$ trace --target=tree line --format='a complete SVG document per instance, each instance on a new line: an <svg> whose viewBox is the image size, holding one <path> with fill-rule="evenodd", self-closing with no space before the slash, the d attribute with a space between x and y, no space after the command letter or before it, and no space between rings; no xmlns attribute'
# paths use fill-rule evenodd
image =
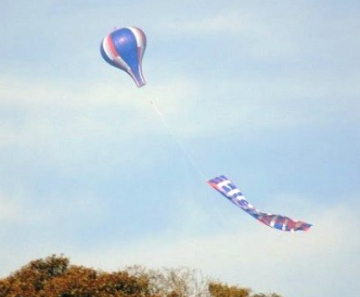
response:
<svg viewBox="0 0 360 297"><path fill-rule="evenodd" d="M8 276L0 280L0 297L7 297L282 297L275 293L253 293L251 289L233 286L217 281L211 280L203 276L200 271L186 267L176 268L166 268L154 270L139 266L126 267L123 271L107 272L70 264L70 259L62 255L52 255L46 258L34 260Z"/></svg>

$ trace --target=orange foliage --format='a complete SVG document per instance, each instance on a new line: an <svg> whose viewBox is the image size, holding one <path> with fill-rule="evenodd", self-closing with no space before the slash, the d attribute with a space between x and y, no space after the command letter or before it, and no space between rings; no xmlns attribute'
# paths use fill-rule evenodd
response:
<svg viewBox="0 0 360 297"><path fill-rule="evenodd" d="M149 293L148 284L144 278L139 278L130 275L126 272L121 272L107 273L98 271L80 266L69 265L68 258L51 256L43 260L42 259L31 262L15 273L4 279L0 280L0 296L3 297L156 297Z"/></svg>
<svg viewBox="0 0 360 297"><path fill-rule="evenodd" d="M28 264L6 278L0 280L0 297L189 297L193 296L202 297L282 297L274 293L270 294L251 294L251 289L225 285L221 283L209 281L203 278L193 270L185 269L166 269L162 271L148 271L142 267L136 267L123 271L108 273L81 266L70 265L68 259L62 256L58 257L54 255L43 259L32 261Z"/></svg>
<svg viewBox="0 0 360 297"><path fill-rule="evenodd" d="M209 286L209 291L211 296L214 297L250 297L250 294L251 290L246 288L241 288L234 286L230 286L218 283L210 283Z"/></svg>

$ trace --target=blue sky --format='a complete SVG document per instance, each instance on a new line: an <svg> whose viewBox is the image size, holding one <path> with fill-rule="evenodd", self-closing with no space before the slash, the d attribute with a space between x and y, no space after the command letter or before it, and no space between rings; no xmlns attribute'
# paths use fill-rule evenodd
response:
<svg viewBox="0 0 360 297"><path fill-rule="evenodd" d="M357 231L357 210L360 206L360 127L360 5L358 1L201 1L44 1L2 1L0 5L0 31L3 41L0 47L0 257L0 277L6 276L31 260L61 253L70 258L72 263L113 271L135 263L149 268L186 266L199 269L210 277L263 292L275 292L287 297L334 297L359 291L360 235ZM147 85L138 89L128 75L106 64L100 56L99 47L102 38L114 28L131 25L142 27L149 41L142 64ZM292 234L279 232L258 223L206 185L205 180L224 173L240 187L250 202L260 210L283 214L315 224L310 232ZM153 110L148 100L153 100L162 112L169 126L195 164L191 163Z"/></svg>

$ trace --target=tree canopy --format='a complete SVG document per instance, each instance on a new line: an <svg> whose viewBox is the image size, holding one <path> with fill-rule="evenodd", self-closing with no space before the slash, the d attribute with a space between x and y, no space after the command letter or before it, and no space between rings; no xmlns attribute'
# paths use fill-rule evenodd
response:
<svg viewBox="0 0 360 297"><path fill-rule="evenodd" d="M46 258L32 261L7 277L0 280L0 297L7 297L282 297L274 293L266 295L262 293L252 294L251 289L234 286L229 286L220 282L216 282L203 277L199 271L185 267L172 269L166 268L159 270L149 270L141 266L133 266L117 272L107 272L70 264L69 258L53 255Z"/></svg>

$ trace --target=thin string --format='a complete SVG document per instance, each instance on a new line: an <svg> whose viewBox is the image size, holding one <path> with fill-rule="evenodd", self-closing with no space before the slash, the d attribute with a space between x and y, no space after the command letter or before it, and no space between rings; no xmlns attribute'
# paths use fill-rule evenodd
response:
<svg viewBox="0 0 360 297"><path fill-rule="evenodd" d="M186 157L193 167L201 177L207 184L208 180L203 172L199 167L194 160L189 154L180 140L171 128L163 114L156 104L150 98L149 101L153 108L156 113L162 122L164 126L173 139L179 146L185 157ZM215 209L215 213L217 214L217 217L221 225L226 228L228 227L228 220L224 215L222 212L217 209ZM234 243L236 240L239 244L240 243L239 238L232 233L228 233L233 239Z"/></svg>
<svg viewBox="0 0 360 297"><path fill-rule="evenodd" d="M189 154L180 140L171 128L169 124L167 122L162 112L161 111L154 102L150 99L149 101L152 106L153 106L154 110L171 136L176 142L179 146L184 155L202 178L207 182L208 180L203 172L199 167L194 160ZM228 218L225 216L223 212L217 209L215 209L215 213L217 214L217 218L219 222L224 228L228 228L229 224ZM227 235L231 237L233 241L233 242L237 242L240 246L244 243L239 239L237 233L236 235L232 232L227 233Z"/></svg>
<svg viewBox="0 0 360 297"><path fill-rule="evenodd" d="M167 122L163 114L156 104L155 104L153 100L149 99L149 101L153 108L156 113L160 119L167 131L173 139L179 146L181 150L184 155L188 160L193 167L201 177L202 178L206 181L207 181L207 179L205 175L201 169L199 167L194 160L190 155L185 148L183 144L174 132L170 126Z"/></svg>

